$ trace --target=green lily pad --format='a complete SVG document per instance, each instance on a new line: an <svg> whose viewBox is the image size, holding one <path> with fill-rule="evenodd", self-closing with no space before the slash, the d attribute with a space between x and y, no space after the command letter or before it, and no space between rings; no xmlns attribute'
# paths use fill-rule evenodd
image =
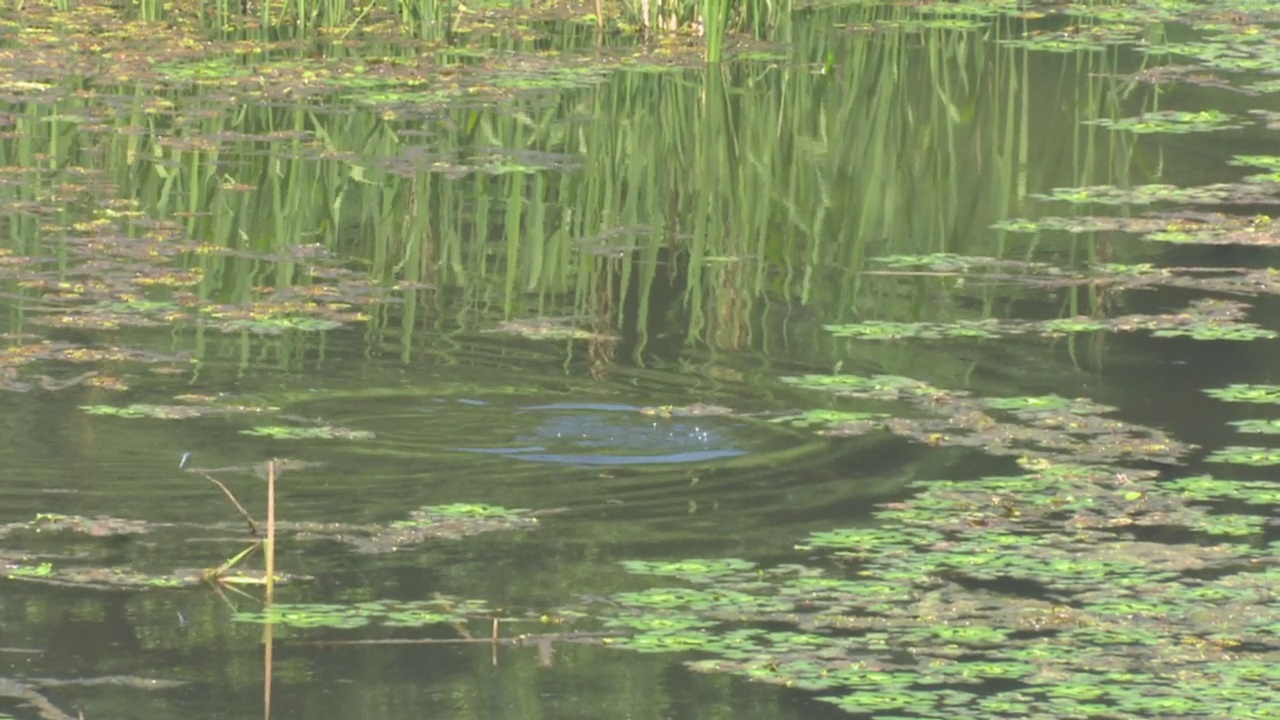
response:
<svg viewBox="0 0 1280 720"><path fill-rule="evenodd" d="M1244 446L1230 446L1214 452L1205 458L1205 462L1215 462L1230 463L1260 466L1266 466L1280 464L1280 449Z"/></svg>
<svg viewBox="0 0 1280 720"><path fill-rule="evenodd" d="M1258 384L1232 384L1225 387L1205 389L1204 392L1214 398L1230 402L1239 402L1273 404L1280 404L1280 385Z"/></svg>
<svg viewBox="0 0 1280 720"><path fill-rule="evenodd" d="M1086 122L1111 129L1142 134L1160 133L1165 134L1180 134L1242 128L1232 115L1215 110L1202 111L1158 111L1145 113L1137 117L1114 119L1102 119Z"/></svg>

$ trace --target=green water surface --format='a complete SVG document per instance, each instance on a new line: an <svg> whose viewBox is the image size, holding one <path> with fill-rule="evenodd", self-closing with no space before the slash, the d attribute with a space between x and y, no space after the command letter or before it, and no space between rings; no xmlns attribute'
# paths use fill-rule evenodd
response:
<svg viewBox="0 0 1280 720"><path fill-rule="evenodd" d="M1051 14L1003 3L903 6L857 2L797 8L777 36L738 39L714 66L626 32L597 40L582 21L529 21L520 35L463 35L449 46L394 42L378 32L290 38L167 22L139 27L93 3L67 9L0 11L0 718L635 718L1276 718L1277 542L1271 444L1276 403L1275 207L1280 19L1269 7L1126 4ZM259 523L267 514L263 462L286 460L277 485L279 608L264 608L262 588L194 581L247 546L246 522L210 478L222 481Z"/></svg>

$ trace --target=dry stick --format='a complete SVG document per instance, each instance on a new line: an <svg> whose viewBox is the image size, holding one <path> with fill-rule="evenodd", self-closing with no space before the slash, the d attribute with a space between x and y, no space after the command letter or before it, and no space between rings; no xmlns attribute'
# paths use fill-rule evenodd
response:
<svg viewBox="0 0 1280 720"><path fill-rule="evenodd" d="M206 473L199 473L220 488L240 513L242 517L247 523L252 534L256 537L260 537L261 533L256 523L230 490L220 481Z"/></svg>

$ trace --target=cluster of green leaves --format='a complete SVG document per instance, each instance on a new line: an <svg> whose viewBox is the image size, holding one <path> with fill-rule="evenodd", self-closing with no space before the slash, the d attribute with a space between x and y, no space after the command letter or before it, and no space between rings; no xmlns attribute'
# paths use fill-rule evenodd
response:
<svg viewBox="0 0 1280 720"><path fill-rule="evenodd" d="M1024 334L1036 334L1048 336L1105 331L1116 332L1150 331L1155 337L1183 337L1205 341L1248 341L1274 338L1280 335L1275 331L1238 320L1243 316L1243 304L1207 300L1194 303L1184 312L1155 315L1129 315L1112 318L1059 318L1035 321L1015 320L956 320L948 322L906 322L872 321L823 326L835 337L862 340L940 339L949 338L992 339ZM1146 268L1110 265L1081 276L1127 287L1141 287L1174 283L1183 277L1162 274Z"/></svg>
<svg viewBox="0 0 1280 720"><path fill-rule="evenodd" d="M689 583L613 594L596 610L610 628L630 634L606 639L608 645L645 653L694 651L687 666L815 692L819 698L853 713L965 718L1175 714L1187 718L1218 718L1223 706L1244 717L1262 717L1280 710L1268 687L1280 674L1267 657L1274 618L1265 610L1277 567L1271 560L1280 547L1258 548L1254 542L1280 494L1270 483L1231 481L1204 476L1161 482L1154 474L1095 466L1041 464L1030 474L962 481L922 481L911 499L882 507L873 526L814 532L798 549L848 562L849 568L796 564L769 567L735 558L625 564L645 576ZM1117 539L1112 529L1136 525L1178 526L1229 542L1174 545ZM1240 515L1213 509L1222 500L1243 498L1262 506L1258 514ZM1028 589L1009 594L997 588L1012 581ZM1125 668L1113 665L1116 656L1127 657Z"/></svg>
<svg viewBox="0 0 1280 720"><path fill-rule="evenodd" d="M326 439L367 440L375 437L374 433L355 429L326 425L316 426L259 426L239 431L244 434L275 439Z"/></svg>
<svg viewBox="0 0 1280 720"><path fill-rule="evenodd" d="M1121 130L1141 134L1163 133L1168 134L1180 134L1242 128L1232 115L1211 109L1202 111L1152 111L1133 118L1103 119L1088 122L1115 130Z"/></svg>
<svg viewBox="0 0 1280 720"><path fill-rule="evenodd" d="M1139 459L1175 462L1192 448L1160 430L1100 417L1117 409L1080 398L1070 399L1054 395L995 398L972 397L965 391L945 390L925 382L901 376L836 374L783 377L782 381L793 386L822 392L845 401L895 402L909 404L911 412L893 416L861 410L819 410L779 417L775 421L813 428L825 435L856 435L880 429L932 446L977 447L988 453L1059 462L1110 462Z"/></svg>

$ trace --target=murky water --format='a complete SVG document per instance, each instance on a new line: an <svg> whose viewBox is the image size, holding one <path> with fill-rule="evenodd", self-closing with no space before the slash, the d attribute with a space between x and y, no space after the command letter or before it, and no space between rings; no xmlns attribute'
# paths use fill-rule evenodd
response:
<svg viewBox="0 0 1280 720"><path fill-rule="evenodd" d="M113 15L1 14L0 290L0 717L757 718L1274 718L1276 511L1275 389L1274 172L1274 59L1234 36L1274 38L1272 11L1030 18L992 6L805 8L769 43L743 41L726 64L704 67L681 44L640 46L582 23L532 22L529 41L482 34L439 52L374 36L312 46L243 31L209 46L115 32ZM266 517L265 461L279 457L277 569L290 575L264 608L260 552L229 563L256 538L217 480L261 529ZM1167 45L1209 78L1181 69L1152 48Z"/></svg>

